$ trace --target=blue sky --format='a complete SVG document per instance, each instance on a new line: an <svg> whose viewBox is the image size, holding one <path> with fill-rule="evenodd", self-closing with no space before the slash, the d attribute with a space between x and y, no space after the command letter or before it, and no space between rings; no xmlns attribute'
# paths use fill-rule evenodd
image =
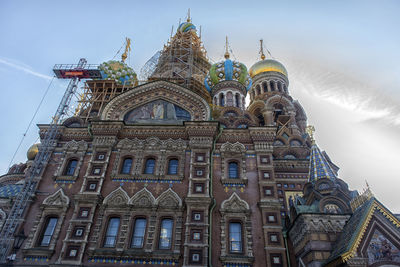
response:
<svg viewBox="0 0 400 267"><path fill-rule="evenodd" d="M0 105L3 152L0 156L0 173L6 172L11 158L32 116L52 77L52 67L57 63L75 63L84 56L89 63L97 64L113 58L127 36L132 39L132 51L129 63L138 73L147 60L167 42L173 25L175 30L180 19L186 19L187 8L191 8L192 19L197 28L202 27L202 39L211 60L216 61L223 59L225 35L228 35L234 58L246 64L248 68L258 60L259 39L263 38L273 57L285 65L289 73L291 95L301 103L308 115L309 123L315 125L317 142L322 149L327 151L334 162L341 167L340 176L349 183L351 188L361 190L367 180L376 196L395 212L400 213L400 206L394 189L400 188L400 64L400 36L398 27L400 23L400 2L395 1L181 1L4 1L0 2L0 89L2 93ZM49 122L66 87L66 81L55 80L34 122L39 123ZM27 148L37 140L37 128L32 126L14 162L24 161Z"/></svg>

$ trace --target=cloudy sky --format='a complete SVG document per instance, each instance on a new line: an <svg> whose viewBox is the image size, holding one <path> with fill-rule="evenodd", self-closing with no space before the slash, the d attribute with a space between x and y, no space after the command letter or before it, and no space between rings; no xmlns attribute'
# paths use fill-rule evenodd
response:
<svg viewBox="0 0 400 267"><path fill-rule="evenodd" d="M308 115L308 122L315 126L317 143L341 169L339 175L354 189L362 190L367 180L378 199L395 213L400 213L400 203L397 196L400 186L400 36L400 1L344 1L130 1L4 1L0 2L0 93L0 111L1 137L0 173L5 173L16 149L46 89L50 88L36 117L14 160L18 162L25 161L27 148L37 140L37 123L48 123L53 115L66 87L66 81L54 80L50 86L53 65L57 63L75 63L83 56L89 63L98 64L113 58L128 36L132 41L132 51L129 63L138 73L147 60L167 42L173 25L175 30L180 19L184 20L189 7L195 25L202 28L202 38L211 60L216 61L223 59L225 35L228 35L235 58L249 67L258 60L259 39L263 38L266 46L274 58L283 63L288 70L290 83L289 89L292 96L300 101Z"/></svg>

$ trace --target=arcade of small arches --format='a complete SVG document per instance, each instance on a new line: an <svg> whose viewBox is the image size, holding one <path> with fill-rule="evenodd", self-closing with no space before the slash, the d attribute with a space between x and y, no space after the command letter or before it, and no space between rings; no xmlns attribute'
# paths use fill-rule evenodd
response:
<svg viewBox="0 0 400 267"><path fill-rule="evenodd" d="M243 96L237 92L236 93L229 90L230 91L222 91L213 97L213 104L216 105L223 107L236 107L244 109L245 107L245 100L244 96Z"/></svg>
<svg viewBox="0 0 400 267"><path fill-rule="evenodd" d="M250 96L251 100L260 95L264 94L268 92L279 92L283 93L288 94L288 90L286 84L280 81L270 80L268 81L263 81L259 83L253 87L254 89L250 92Z"/></svg>

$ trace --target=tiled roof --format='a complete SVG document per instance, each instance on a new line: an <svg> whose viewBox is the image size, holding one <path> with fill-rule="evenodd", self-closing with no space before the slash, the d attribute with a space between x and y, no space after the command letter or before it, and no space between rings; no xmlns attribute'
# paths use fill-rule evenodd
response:
<svg viewBox="0 0 400 267"><path fill-rule="evenodd" d="M13 184L11 185L5 185L0 187L0 198L7 198L16 196L22 189L23 185L18 184Z"/></svg>
<svg viewBox="0 0 400 267"><path fill-rule="evenodd" d="M340 236L337 240L333 247L332 253L327 262L329 262L337 258L346 252L349 251L354 242L356 237L368 214L368 212L373 202L374 198L372 198L355 211L346 224Z"/></svg>
<svg viewBox="0 0 400 267"><path fill-rule="evenodd" d="M364 234L363 233L368 225L374 210L378 210L384 214L390 221L398 227L400 227L400 221L381 203L373 197L371 198L355 210L353 214L348 221L343 229L343 230L333 247L332 253L326 262L327 266L337 266L335 265L331 265L341 258L341 260L346 260L352 256L360 241L360 237L361 239Z"/></svg>
<svg viewBox="0 0 400 267"><path fill-rule="evenodd" d="M329 163L329 162L321 152L319 148L316 144L313 144L312 148L311 149L310 161L309 180L310 182L314 182L317 180L322 178L335 179L337 178Z"/></svg>

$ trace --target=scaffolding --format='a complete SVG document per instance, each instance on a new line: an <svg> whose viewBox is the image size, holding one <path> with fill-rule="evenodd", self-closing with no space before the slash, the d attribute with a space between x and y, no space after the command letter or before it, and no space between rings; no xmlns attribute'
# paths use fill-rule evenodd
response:
<svg viewBox="0 0 400 267"><path fill-rule="evenodd" d="M160 55L157 59L157 64L154 64L154 70L146 70L151 73L148 77L148 81L161 79L169 81L183 86L199 94L209 102L211 102L210 96L203 84L204 80L211 65L207 57L206 52L200 38L197 34L195 30L190 30L186 32L178 30L176 33L162 50ZM188 23L191 21L188 18Z"/></svg>
<svg viewBox="0 0 400 267"><path fill-rule="evenodd" d="M80 106L78 116L86 122L90 119L94 118L99 116L101 112L105 105L115 97L133 88L118 83L113 80L89 80L84 83L83 89L83 98L79 102Z"/></svg>
<svg viewBox="0 0 400 267"><path fill-rule="evenodd" d="M26 176L24 185L22 190L16 197L0 234L0 263L6 263L11 248L14 241L14 235L22 222L29 202L35 194L39 182L46 166L55 147L59 124L67 114L72 99L76 92L81 77L87 63L85 59L80 59L78 64L73 67L77 73L72 73L64 77L71 79L49 127L45 132L41 141L41 145L33 163ZM55 68L54 72L57 74Z"/></svg>

